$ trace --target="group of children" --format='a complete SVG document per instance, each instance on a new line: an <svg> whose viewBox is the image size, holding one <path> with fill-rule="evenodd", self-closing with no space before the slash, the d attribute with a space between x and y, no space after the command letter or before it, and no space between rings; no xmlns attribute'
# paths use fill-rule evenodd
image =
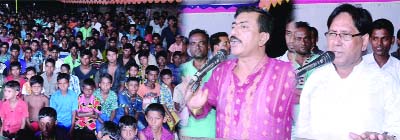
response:
<svg viewBox="0 0 400 140"><path fill-rule="evenodd" d="M18 134L27 136L29 131L34 133L35 137L39 139L50 139L60 135L65 136L65 139L83 139L87 140L94 139L119 139L120 136L122 140L133 139L156 139L169 140L174 139L174 134L170 131L177 122L166 124L167 120L171 120L174 109L171 90L171 80L166 75L173 76L170 72L161 71L161 80L166 82L157 82L159 71L158 67L152 65L146 66L145 75L146 79L144 83L137 77L130 77L125 80L125 89L118 93L114 92L111 88L113 82L113 78L110 74L106 73L99 76L98 89L94 80L89 78L84 80L81 84L81 94L70 88L71 73L66 72L57 74L57 90L49 96L43 94L44 90L43 85L45 80L42 76L36 75L35 68L27 68L26 73L26 83L19 75L21 67L16 64L10 64L11 73L9 78L4 85L4 96L0 104L0 116L3 126L0 130L0 135L9 138L18 138ZM52 110L54 110L56 115L53 115ZM13 73L13 67L17 68ZM49 132L48 129L55 129ZM50 62L50 66L55 64Z"/></svg>

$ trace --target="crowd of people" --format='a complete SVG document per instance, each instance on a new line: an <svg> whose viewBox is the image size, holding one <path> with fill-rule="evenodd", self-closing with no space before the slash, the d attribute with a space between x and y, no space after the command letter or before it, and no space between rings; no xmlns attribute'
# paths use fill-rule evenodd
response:
<svg viewBox="0 0 400 140"><path fill-rule="evenodd" d="M400 135L399 94L400 75L397 71L400 67L400 49L389 55L390 48L395 41L393 24L388 19L378 19L372 22L371 15L367 10L344 4L337 7L329 17L327 24L329 31L325 33L328 43L328 50L336 54L333 63L314 70L308 71L303 75L297 75L294 70L311 62L324 53L317 46L318 30L305 22L292 19L287 20L285 39L288 50L284 55L278 58L269 58L265 52L273 27L273 18L269 13L255 7L241 7L235 13L231 33L220 32L210 35L204 29L192 29L187 37L181 35L178 15L162 11L153 12L149 18L144 12L129 11L118 13L91 13L87 12L59 15L38 11L33 14L4 14L0 16L1 31L0 61L5 67L2 78L4 82L0 105L0 135L6 139L60 139L145 140L151 139L168 140L193 137L241 139L355 139L393 139ZM190 78L208 62L221 49L226 50L228 59L202 77L200 90L194 91L188 90L191 85ZM362 55L369 43L372 47L373 54ZM397 33L397 42L400 46L400 29Z"/></svg>

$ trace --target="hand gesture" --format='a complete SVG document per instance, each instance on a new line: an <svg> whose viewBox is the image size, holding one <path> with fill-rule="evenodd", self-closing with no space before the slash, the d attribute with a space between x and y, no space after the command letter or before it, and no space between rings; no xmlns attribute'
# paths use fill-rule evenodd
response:
<svg viewBox="0 0 400 140"><path fill-rule="evenodd" d="M191 95L193 96L187 98L189 99L187 103L187 104L190 110L191 109L199 109L203 107L206 103L208 99L208 92L195 91L197 92L193 94L195 95L192 94L194 93L187 93L187 95ZM187 92L192 92L190 91L189 91Z"/></svg>
<svg viewBox="0 0 400 140"><path fill-rule="evenodd" d="M393 136L388 135L387 132L385 132L381 134L382 133L372 132L365 132L359 135L354 133L350 133L349 136L352 140L395 140L395 137Z"/></svg>

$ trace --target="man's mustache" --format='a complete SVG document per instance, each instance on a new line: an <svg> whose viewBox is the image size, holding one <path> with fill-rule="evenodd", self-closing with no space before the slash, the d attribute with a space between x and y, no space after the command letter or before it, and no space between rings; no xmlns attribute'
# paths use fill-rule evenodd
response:
<svg viewBox="0 0 400 140"><path fill-rule="evenodd" d="M241 43L242 41L235 36L231 36L230 39L230 43L232 44L233 43L237 43L237 42Z"/></svg>

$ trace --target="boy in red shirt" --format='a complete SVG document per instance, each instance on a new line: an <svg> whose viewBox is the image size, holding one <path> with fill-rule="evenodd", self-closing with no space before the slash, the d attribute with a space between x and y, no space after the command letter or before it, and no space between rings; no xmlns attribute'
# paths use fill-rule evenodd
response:
<svg viewBox="0 0 400 140"><path fill-rule="evenodd" d="M1 107L0 110L0 118L2 118L2 122L3 126L0 131L2 131L4 136L10 138L10 139L15 138L15 134L20 130L25 128L25 125L27 117L29 116L28 111L28 107L26 103L22 99L18 98L17 97L17 96L20 91L20 84L16 81L9 81L5 84L4 93L4 99L7 100L3 102Z"/></svg>

